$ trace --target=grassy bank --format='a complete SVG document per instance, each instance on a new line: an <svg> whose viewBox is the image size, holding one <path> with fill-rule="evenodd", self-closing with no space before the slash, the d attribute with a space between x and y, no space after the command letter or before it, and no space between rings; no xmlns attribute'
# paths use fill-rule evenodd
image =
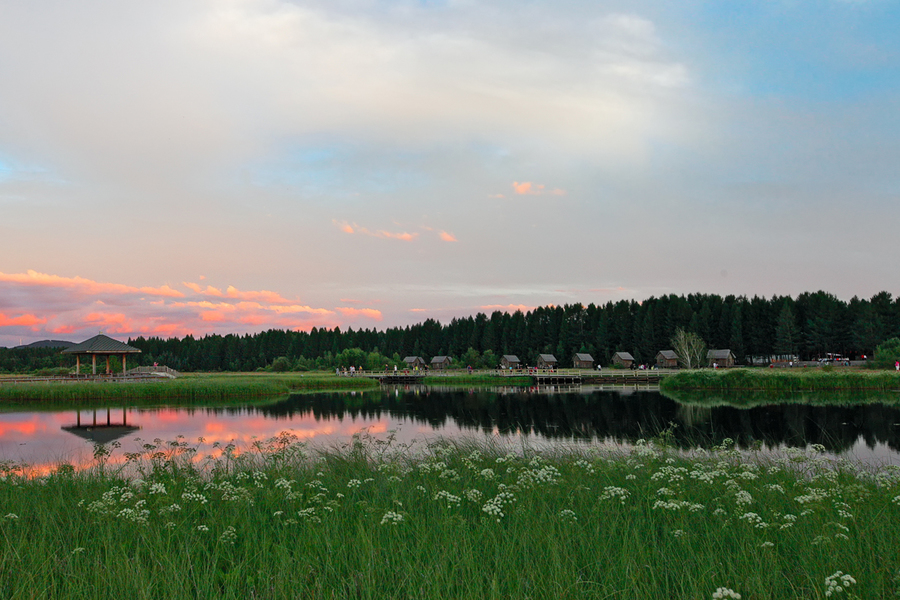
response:
<svg viewBox="0 0 900 600"><path fill-rule="evenodd" d="M191 461L192 449L181 441L145 449L152 458L131 480L113 471L102 451L96 468L78 473L66 467L39 481L28 480L9 467L0 483L0 595L4 598L441 598L727 598L732 591L746 599L823 598L838 585L861 598L890 597L900 589L898 577L900 537L900 475L895 469L874 473L799 451L762 466L725 448L692 460L645 444L628 454L504 454L495 448L435 445L415 453L383 442L359 443L340 451L316 454L286 435L241 453L229 448L215 461Z"/></svg>
<svg viewBox="0 0 900 600"><path fill-rule="evenodd" d="M704 390L719 391L810 392L821 391L883 391L900 390L900 374L893 371L868 371L846 370L825 371L821 369L708 369L684 371L661 379L660 390L667 391Z"/></svg>
<svg viewBox="0 0 900 600"><path fill-rule="evenodd" d="M105 401L112 400L209 402L237 398L257 398L277 396L293 392L346 389L365 389L377 387L377 381L361 378L346 378L324 373L298 374L247 373L243 374L188 374L177 379L141 382L122 383L106 382L0 384L0 402L58 402Z"/></svg>

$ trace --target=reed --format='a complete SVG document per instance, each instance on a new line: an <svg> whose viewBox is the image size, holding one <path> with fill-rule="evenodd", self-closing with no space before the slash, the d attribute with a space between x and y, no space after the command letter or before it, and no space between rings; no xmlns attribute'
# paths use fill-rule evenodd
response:
<svg viewBox="0 0 900 600"><path fill-rule="evenodd" d="M708 369L683 371L660 380L660 389L664 391L706 390L719 391L809 392L814 391L858 390L887 391L900 389L900 374L892 371L880 371L876 372L853 370L836 370L828 372L817 369Z"/></svg>
<svg viewBox="0 0 900 600"><path fill-rule="evenodd" d="M732 450L728 440L713 452L687 457L662 445L640 442L631 452L608 454L598 451L541 453L524 446L514 453L487 444L438 442L422 448L395 446L391 439L358 439L343 449L317 451L286 434L248 448L220 447L216 456L199 459L197 449L182 440L150 444L119 468L104 447L98 448L93 466L81 472L63 464L50 476L30 479L22 468L4 464L0 485L0 593L3 598L438 598L738 598L821 598L844 592L863 598L888 598L899 591L900 477L896 469L869 470L822 455L820 449L793 451L770 462Z"/></svg>

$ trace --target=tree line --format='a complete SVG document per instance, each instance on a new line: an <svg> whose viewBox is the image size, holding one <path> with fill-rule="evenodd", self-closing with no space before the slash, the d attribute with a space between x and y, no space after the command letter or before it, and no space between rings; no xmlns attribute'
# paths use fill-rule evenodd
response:
<svg viewBox="0 0 900 600"><path fill-rule="evenodd" d="M852 298L848 303L827 292L821 291L769 298L708 294L666 295L641 301L625 300L603 304L547 306L528 311L480 313L443 324L432 318L411 326L374 329L313 328L309 331L269 330L254 334L190 336L179 338L139 337L126 342L144 351L136 360L141 364L164 364L181 371L249 371L265 368L280 370L333 369L353 365L373 369L399 364L405 356L422 356L428 363L434 355L451 356L456 366L496 367L502 354L516 354L526 365L536 364L538 354L554 354L562 367L571 366L575 352L590 353L599 364L608 365L615 351L629 351L638 362L651 363L660 349L671 349L671 340L677 328L697 334L711 348L731 349L739 363L748 364L777 355L812 360L835 352L853 360L872 355L879 344L900 334L900 298L894 299L889 292L881 292L868 299ZM68 365L73 359L59 355L59 350L37 349L0 349L0 371L15 372Z"/></svg>

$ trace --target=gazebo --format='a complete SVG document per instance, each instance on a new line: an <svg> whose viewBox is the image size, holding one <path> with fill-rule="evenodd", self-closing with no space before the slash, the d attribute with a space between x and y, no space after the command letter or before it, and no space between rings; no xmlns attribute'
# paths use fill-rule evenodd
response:
<svg viewBox="0 0 900 600"><path fill-rule="evenodd" d="M97 375L97 355L106 357L106 374L110 374L110 356L121 356L123 375L126 370L126 354L140 354L141 350L113 339L103 334L99 334L85 341L63 350L61 354L74 354L76 358L76 375L80 374L81 357L91 357L93 375Z"/></svg>

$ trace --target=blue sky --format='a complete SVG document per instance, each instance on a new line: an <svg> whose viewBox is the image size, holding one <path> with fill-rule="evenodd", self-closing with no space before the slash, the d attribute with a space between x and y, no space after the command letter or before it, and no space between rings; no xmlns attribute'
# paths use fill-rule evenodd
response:
<svg viewBox="0 0 900 600"><path fill-rule="evenodd" d="M897 290L895 228L900 214L900 3L885 0L797 2L473 2L224 0L220 2L0 2L0 313L0 346L47 337L79 337L100 328L122 335L257 331L270 327L382 327L503 309L686 293L793 294L822 288L846 299Z"/></svg>

